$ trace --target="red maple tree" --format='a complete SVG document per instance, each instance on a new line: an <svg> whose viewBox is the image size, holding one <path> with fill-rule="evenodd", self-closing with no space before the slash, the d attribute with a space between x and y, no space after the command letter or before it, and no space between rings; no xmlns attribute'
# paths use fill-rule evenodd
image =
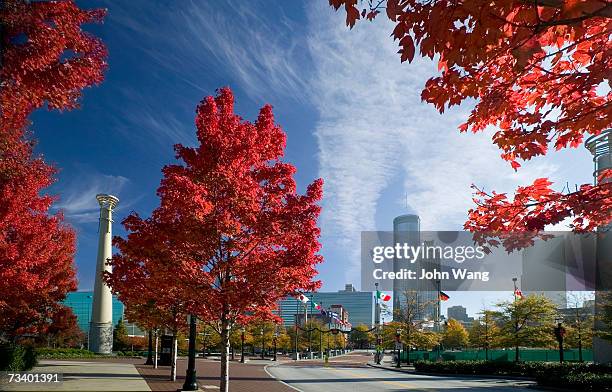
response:
<svg viewBox="0 0 612 392"><path fill-rule="evenodd" d="M176 155L184 163L165 166L158 194L162 202L147 220L133 214L123 222L128 233L127 239L116 239L116 245L121 253L112 259L113 270L108 282L121 294L121 288L133 282L137 284L145 274L145 282L157 282L157 296L164 301L174 302L180 300L199 318L214 325L221 337L222 354L221 369L221 391L227 391L229 378L228 360L230 331L238 323L245 323L252 318L275 318L272 312L279 298L305 290L314 291L321 283L312 280L316 274L315 265L323 260L317 253L320 247L318 240L320 232L316 222L321 209L317 204L322 195L322 180L317 180L308 186L305 195L298 195L293 177L296 168L281 160L286 142L285 132L274 122L271 105L262 108L255 123L244 121L234 113L234 97L229 88L222 88L216 97L206 97L197 108L196 125L199 145L195 147L175 146ZM122 286L116 286L116 280L123 281Z"/></svg>
<svg viewBox="0 0 612 392"><path fill-rule="evenodd" d="M440 112L467 99L476 99L477 103L466 122L459 127L461 132L481 132L491 127L496 128L491 140L500 148L502 158L508 161L516 171L520 166L519 160L526 160L547 154L550 145L557 149L579 146L585 136L598 134L612 125L609 82L612 65L612 45L609 38L612 31L612 3L601 0L538 0L534 1L486 0L463 1L459 0L424 1L412 0L363 1L351 0L328 0L336 10L343 6L346 11L346 24L352 28L361 17L373 21L382 11L394 26L391 36L398 41L401 61L412 61L418 48L420 55L437 59L440 75L429 79L421 95L423 100L433 104ZM514 197L476 190L477 207L471 210L464 228L475 231L492 231L507 230L534 232L571 216L575 231L584 231L608 223L612 216L611 186L605 177L599 186L583 185L573 192L564 193L553 190L549 181L544 178L536 180L532 185L518 188Z"/></svg>
<svg viewBox="0 0 612 392"><path fill-rule="evenodd" d="M78 325L77 318L70 307L62 306L52 315L50 323L46 329L46 334L48 339L47 343L54 346L65 347L78 347L85 341L85 335Z"/></svg>
<svg viewBox="0 0 612 392"><path fill-rule="evenodd" d="M18 0L4 0L0 9L0 24L2 28L0 51L1 66L0 71L1 90L0 99L2 131L20 135L26 125L27 118L31 112L45 105L50 109L65 110L76 108L83 89L102 82L107 66L106 62L107 52L103 42L80 28L83 24L101 21L105 14L104 10L82 10L71 0L38 2Z"/></svg>
<svg viewBox="0 0 612 392"><path fill-rule="evenodd" d="M54 180L55 169L33 154L33 140L28 129L28 116L35 110L46 104L48 108L61 110L74 108L83 88L101 81L105 65L106 50L100 41L81 30L81 24L100 19L101 11L82 11L71 1L47 2L29 2L17 0L4 0L0 9L0 153L0 315L0 338L16 340L21 334L38 331L60 307L59 303L68 292L77 289L73 261L75 250L75 233L63 220L62 213L50 214L49 210L55 198L42 193Z"/></svg>
<svg viewBox="0 0 612 392"><path fill-rule="evenodd" d="M158 263L168 263L172 254L162 247L156 246L155 241L158 236L157 229L154 225L147 225L135 214L131 214L123 222L127 229L134 222L138 228L136 233L130 233L127 240L120 237L114 239L115 246L119 249L119 253L113 256L113 270L110 274L105 272L103 278L126 307L126 318L149 330L164 328L171 332L173 339L171 356L170 377L171 382L176 380L177 333L186 329L187 314L187 303L181 295L182 290L172 276L168 275L163 267L159 267Z"/></svg>

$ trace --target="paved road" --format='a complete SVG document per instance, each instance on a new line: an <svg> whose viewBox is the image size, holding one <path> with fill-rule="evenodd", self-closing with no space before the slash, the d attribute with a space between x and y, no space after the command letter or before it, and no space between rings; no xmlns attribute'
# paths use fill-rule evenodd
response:
<svg viewBox="0 0 612 392"><path fill-rule="evenodd" d="M525 387L532 382L496 379L459 377L429 376L398 372L382 369L367 367L362 362L360 367L357 361L350 363L346 357L347 366L340 363L332 363L331 367L320 364L310 363L306 365L292 364L284 364L268 367L268 372L275 377L300 391L307 392L333 392L396 391L457 392L466 390L488 392L530 392L534 391Z"/></svg>

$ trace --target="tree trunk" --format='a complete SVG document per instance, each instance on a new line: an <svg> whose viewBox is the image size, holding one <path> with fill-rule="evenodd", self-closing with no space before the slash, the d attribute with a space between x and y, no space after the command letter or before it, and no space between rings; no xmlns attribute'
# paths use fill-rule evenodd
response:
<svg viewBox="0 0 612 392"><path fill-rule="evenodd" d="M172 381L176 381L176 375L177 353L177 341L176 332L174 332L173 335L173 339L171 355L171 369L170 380Z"/></svg>
<svg viewBox="0 0 612 392"><path fill-rule="evenodd" d="M520 357L519 354L519 348L518 343L515 347L515 362L519 362Z"/></svg>
<svg viewBox="0 0 612 392"><path fill-rule="evenodd" d="M220 387L220 392L229 392L229 345L230 347L229 338L229 325L227 321L223 319L221 329L221 364Z"/></svg>

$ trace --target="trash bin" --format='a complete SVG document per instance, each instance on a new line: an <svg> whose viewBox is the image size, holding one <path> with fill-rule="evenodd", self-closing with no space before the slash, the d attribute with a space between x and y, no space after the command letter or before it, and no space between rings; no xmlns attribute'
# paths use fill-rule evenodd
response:
<svg viewBox="0 0 612 392"><path fill-rule="evenodd" d="M158 364L161 366L170 366L172 361L172 355L173 335L162 335L160 341L160 356Z"/></svg>

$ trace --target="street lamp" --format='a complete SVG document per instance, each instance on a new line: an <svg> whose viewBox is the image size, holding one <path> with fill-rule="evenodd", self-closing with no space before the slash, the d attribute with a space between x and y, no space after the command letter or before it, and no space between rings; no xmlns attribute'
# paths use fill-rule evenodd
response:
<svg viewBox="0 0 612 392"><path fill-rule="evenodd" d="M147 359L145 363L145 365L153 365L153 355L152 351L153 341L152 329L149 329L148 334L148 348Z"/></svg>
<svg viewBox="0 0 612 392"><path fill-rule="evenodd" d="M400 368L401 364L400 363L401 358L400 357L401 337L401 329L397 328L399 329L396 329L396 345L397 357L396 368Z"/></svg>
<svg viewBox="0 0 612 392"><path fill-rule="evenodd" d="M264 357L265 344L264 335L264 330L262 326L260 333L262 341L261 358L263 361Z"/></svg>
<svg viewBox="0 0 612 392"><path fill-rule="evenodd" d="M278 331L275 331L274 333L273 340L274 350L273 361L277 361L277 339L279 335Z"/></svg>
<svg viewBox="0 0 612 392"><path fill-rule="evenodd" d="M196 352L196 318L193 314L189 316L189 335L188 358L188 367L186 371L186 376L185 381L182 388L183 391L196 391L199 389L196 376L195 362Z"/></svg>
<svg viewBox="0 0 612 392"><path fill-rule="evenodd" d="M91 321L91 317L92 303L93 302L88 300L88 324L87 343L87 349L89 352L90 348L90 341ZM92 296L90 295L87 296L88 299L92 299Z"/></svg>
<svg viewBox="0 0 612 392"><path fill-rule="evenodd" d="M560 316L554 320L555 321L557 325L554 329L554 333L557 340L559 344L559 351L560 363L563 363L564 361L563 342L566 331L562 324L563 320Z"/></svg>
<svg viewBox="0 0 612 392"><path fill-rule="evenodd" d="M515 306L514 311L514 327L515 349L515 362L519 362L520 359L518 335L519 329L518 312ZM512 279L514 287L514 301L516 307L517 297L517 293L518 289L517 284L517 279L518 278L514 277Z"/></svg>
<svg viewBox="0 0 612 392"><path fill-rule="evenodd" d="M244 326L242 326L241 329L241 363L245 363L245 354L244 350L245 334L246 330Z"/></svg>

